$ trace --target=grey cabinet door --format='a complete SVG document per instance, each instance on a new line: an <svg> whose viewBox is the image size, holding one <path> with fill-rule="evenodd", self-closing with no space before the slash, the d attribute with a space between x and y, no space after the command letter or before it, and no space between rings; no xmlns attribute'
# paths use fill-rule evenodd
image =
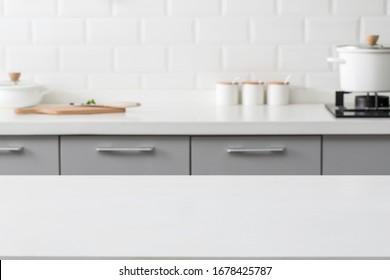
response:
<svg viewBox="0 0 390 280"><path fill-rule="evenodd" d="M63 136L61 139L61 170L63 175L188 175L190 162L189 137L164 137L122 136Z"/></svg>
<svg viewBox="0 0 390 280"><path fill-rule="evenodd" d="M0 136L0 175L59 175L59 141L58 136Z"/></svg>
<svg viewBox="0 0 390 280"><path fill-rule="evenodd" d="M192 174L197 175L321 175L321 136L293 136L289 137L281 136L258 136L238 137L234 136L230 137L192 137Z"/></svg>
<svg viewBox="0 0 390 280"><path fill-rule="evenodd" d="M390 175L390 136L373 136L366 135L364 136L324 136L323 141L323 175Z"/></svg>

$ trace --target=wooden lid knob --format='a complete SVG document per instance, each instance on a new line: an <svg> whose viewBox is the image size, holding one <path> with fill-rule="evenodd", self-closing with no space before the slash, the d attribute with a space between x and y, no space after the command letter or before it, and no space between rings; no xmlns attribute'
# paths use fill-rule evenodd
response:
<svg viewBox="0 0 390 280"><path fill-rule="evenodd" d="M21 75L21 73L15 72L10 72L12 73L8 73L9 77L11 80L12 81L16 83L19 82L19 79Z"/></svg>
<svg viewBox="0 0 390 280"><path fill-rule="evenodd" d="M365 38L368 45L371 46L377 45L377 43L379 39L379 35L367 35L366 38Z"/></svg>

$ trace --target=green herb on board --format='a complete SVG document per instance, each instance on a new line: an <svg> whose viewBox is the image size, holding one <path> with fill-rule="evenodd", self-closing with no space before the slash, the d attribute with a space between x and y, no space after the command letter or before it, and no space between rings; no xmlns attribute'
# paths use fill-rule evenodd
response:
<svg viewBox="0 0 390 280"><path fill-rule="evenodd" d="M91 99L87 101L86 104L89 105L96 105L96 101L93 99Z"/></svg>

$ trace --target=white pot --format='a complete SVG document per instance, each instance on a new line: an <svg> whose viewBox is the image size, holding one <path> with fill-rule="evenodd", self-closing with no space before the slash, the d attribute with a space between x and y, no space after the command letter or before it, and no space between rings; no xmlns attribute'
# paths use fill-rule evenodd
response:
<svg viewBox="0 0 390 280"><path fill-rule="evenodd" d="M16 84L11 82L5 83L0 83L0 108L17 108L30 107L39 104L43 96L48 92L45 87L38 85L26 83L20 83Z"/></svg>
<svg viewBox="0 0 390 280"><path fill-rule="evenodd" d="M340 84L341 90L349 92L390 92L390 48L379 45L358 45L356 46L338 46L336 49L339 54L339 58L328 58L328 61L339 65L340 71Z"/></svg>

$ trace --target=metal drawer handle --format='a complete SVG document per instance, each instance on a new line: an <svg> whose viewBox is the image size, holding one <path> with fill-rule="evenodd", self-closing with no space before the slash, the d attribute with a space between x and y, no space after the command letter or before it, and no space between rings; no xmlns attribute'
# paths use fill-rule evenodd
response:
<svg viewBox="0 0 390 280"><path fill-rule="evenodd" d="M97 149L96 147L96 151L101 152L152 152L156 149L153 147L145 147L127 148L120 148L102 147L98 147Z"/></svg>
<svg viewBox="0 0 390 280"><path fill-rule="evenodd" d="M23 150L23 147L0 147L0 152L19 152Z"/></svg>
<svg viewBox="0 0 390 280"><path fill-rule="evenodd" d="M278 153L285 152L287 148L283 147L279 147L277 148L228 148L227 151L229 153Z"/></svg>

